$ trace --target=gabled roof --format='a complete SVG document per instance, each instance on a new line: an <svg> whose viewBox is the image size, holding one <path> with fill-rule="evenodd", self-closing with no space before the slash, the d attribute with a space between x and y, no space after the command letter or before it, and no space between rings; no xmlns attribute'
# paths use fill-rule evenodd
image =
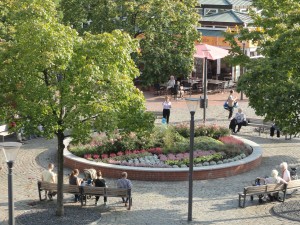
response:
<svg viewBox="0 0 300 225"><path fill-rule="evenodd" d="M231 3L227 0L198 0L199 5L219 5L217 6L231 5Z"/></svg>
<svg viewBox="0 0 300 225"><path fill-rule="evenodd" d="M227 6L231 5L236 6L248 6L252 5L252 0L198 0L199 5L208 5L223 6Z"/></svg>
<svg viewBox="0 0 300 225"><path fill-rule="evenodd" d="M250 0L226 0L229 2L234 6L248 6L252 5L252 2L254 1Z"/></svg>
<svg viewBox="0 0 300 225"><path fill-rule="evenodd" d="M228 11L216 14L206 16L202 16L201 20L199 21L208 22L214 22L231 23L235 23L239 24L248 23L246 24L252 23L252 19L251 18L248 14L234 11L235 10L230 10Z"/></svg>

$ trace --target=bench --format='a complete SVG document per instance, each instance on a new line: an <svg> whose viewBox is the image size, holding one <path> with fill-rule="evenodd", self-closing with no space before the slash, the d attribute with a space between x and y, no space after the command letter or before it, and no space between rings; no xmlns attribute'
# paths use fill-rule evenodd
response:
<svg viewBox="0 0 300 225"><path fill-rule="evenodd" d="M287 192L289 190L294 190L292 191L299 189L300 189L300 179L296 179L298 180L293 180L289 182L288 183L286 188Z"/></svg>
<svg viewBox="0 0 300 225"><path fill-rule="evenodd" d="M258 128L259 135L260 137L261 132L264 132L266 128L267 129L269 130L271 127L273 123L268 121L263 120L265 119L251 118L247 118L247 122L248 122L247 126L250 126Z"/></svg>
<svg viewBox="0 0 300 225"><path fill-rule="evenodd" d="M131 189L114 188L102 187L86 186L82 186L81 188L80 186L81 196L85 196L81 198L81 206L82 206L86 205L87 197L88 196L101 196L109 198L112 197L127 198L129 199L128 208L126 209L130 210L132 205Z"/></svg>
<svg viewBox="0 0 300 225"><path fill-rule="evenodd" d="M243 192L238 193L239 197L239 207L241 207L245 208L246 198L248 196L250 196L252 201L253 199L251 196L256 195L262 195L280 192L281 191L284 193L283 198L281 201L284 202L286 195L287 184L265 184L267 185L252 186L244 187L244 188ZM243 203L242 205L242 201L243 199Z"/></svg>
<svg viewBox="0 0 300 225"><path fill-rule="evenodd" d="M150 112L154 115L155 119L162 119L163 118L162 111L147 111Z"/></svg>
<svg viewBox="0 0 300 225"><path fill-rule="evenodd" d="M57 184L55 183L51 183L42 181L38 181L38 186L39 198L41 202L43 200L41 194L42 191L48 191L57 192ZM80 195L79 194L81 193L80 187L76 185L64 184L63 185L63 193L76 194Z"/></svg>
<svg viewBox="0 0 300 225"><path fill-rule="evenodd" d="M4 137L9 135L12 133L9 133L8 128L9 128L8 125L0 125L0 136L2 136L2 142L4 142Z"/></svg>

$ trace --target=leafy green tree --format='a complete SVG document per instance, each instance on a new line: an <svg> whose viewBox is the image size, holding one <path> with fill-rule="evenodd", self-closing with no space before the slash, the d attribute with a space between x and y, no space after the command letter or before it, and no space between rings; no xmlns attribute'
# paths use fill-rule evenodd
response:
<svg viewBox="0 0 300 225"><path fill-rule="evenodd" d="M300 132L300 122L299 118L300 106L300 79L299 75L300 71L299 67L300 53L299 49L300 41L299 37L300 33L299 23L300 19L300 2L297 0L286 1L278 0L269 1L265 0L253 0L254 6L261 10L261 13L252 13L255 29L244 29L241 33L240 40L251 40L259 46L258 51L265 57L246 61L247 71L239 80L237 88L244 91L249 98L249 103L255 110L258 115L263 116L268 120L275 120L278 125L287 133L293 134Z"/></svg>
<svg viewBox="0 0 300 225"><path fill-rule="evenodd" d="M95 35L87 33L80 37L75 30L58 22L56 9L52 0L4 0L12 3L8 8L6 25L14 25L10 40L0 42L0 100L1 114L9 123L14 115L19 115L16 130L23 128L26 134L38 133L37 127L42 124L44 129L43 136L50 138L57 137L58 186L57 215L62 216L64 212L63 201L63 160L64 140L68 132L74 141L85 141L93 130L102 131L112 131L120 127L125 132L134 131L145 132L153 127L153 117L145 112L145 100L143 95L133 84L133 79L138 76L139 72L130 56L138 48L137 41L132 39L126 34L116 30L111 34L106 33Z"/></svg>
<svg viewBox="0 0 300 225"><path fill-rule="evenodd" d="M195 28L199 19L195 7L198 1L192 0L175 1L171 0L105 0L61 0L61 6L63 13L63 21L68 24L71 24L81 33L88 31L95 33L111 32L112 30L119 29L130 34L131 37L137 37L141 39L140 45L141 53L132 55L136 62L141 67L142 75L142 79L145 85L160 82L167 81L170 75L186 77L191 73L193 66L194 42L199 38L199 34Z"/></svg>

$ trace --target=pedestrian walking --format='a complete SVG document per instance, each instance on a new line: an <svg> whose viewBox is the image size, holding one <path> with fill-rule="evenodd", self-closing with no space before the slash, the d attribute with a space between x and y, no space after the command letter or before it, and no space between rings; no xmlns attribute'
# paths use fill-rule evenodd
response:
<svg viewBox="0 0 300 225"><path fill-rule="evenodd" d="M165 96L165 101L162 103L163 107L163 118L165 118L168 125L169 122L170 112L170 110L172 106L170 99L170 97L169 96Z"/></svg>

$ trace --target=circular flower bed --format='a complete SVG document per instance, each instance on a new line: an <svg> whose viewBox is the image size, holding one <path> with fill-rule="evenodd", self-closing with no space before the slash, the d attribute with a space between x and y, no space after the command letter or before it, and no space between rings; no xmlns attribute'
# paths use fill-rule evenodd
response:
<svg viewBox="0 0 300 225"><path fill-rule="evenodd" d="M147 136L142 136L134 133L124 134L117 132L113 134L95 134L88 143L71 144L68 149L74 154L89 160L117 165L127 166L142 167L171 168L183 168L189 166L189 126L181 124L176 126L160 127L155 128L152 133ZM194 166L197 167L221 164L236 161L246 157L251 154L251 150L246 147L243 142L231 136L226 136L229 134L229 130L225 128L214 126L197 126L195 130L194 159Z"/></svg>

